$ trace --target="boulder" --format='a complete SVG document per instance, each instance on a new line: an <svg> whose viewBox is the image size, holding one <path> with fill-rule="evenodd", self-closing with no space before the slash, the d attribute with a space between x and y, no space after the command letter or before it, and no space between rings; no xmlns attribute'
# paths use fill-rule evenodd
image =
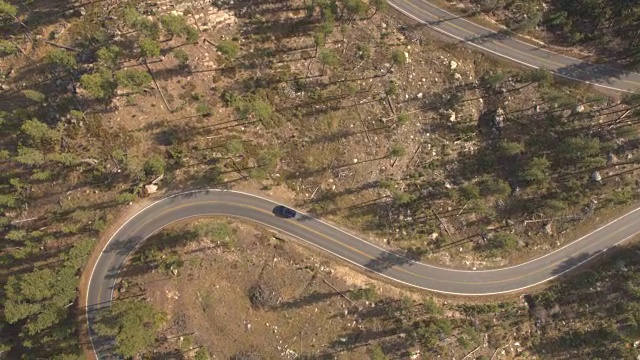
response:
<svg viewBox="0 0 640 360"><path fill-rule="evenodd" d="M453 122L457 121L456 120L456 113L452 110L447 110L445 113L447 117L448 121Z"/></svg>
<svg viewBox="0 0 640 360"><path fill-rule="evenodd" d="M505 115L504 111L502 108L498 108L494 117L493 124L495 128L500 129L504 127L504 123Z"/></svg>

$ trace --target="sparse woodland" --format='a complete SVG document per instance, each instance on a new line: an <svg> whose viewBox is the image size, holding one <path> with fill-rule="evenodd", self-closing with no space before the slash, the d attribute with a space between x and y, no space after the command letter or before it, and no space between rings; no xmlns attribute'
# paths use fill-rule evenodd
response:
<svg viewBox="0 0 640 360"><path fill-rule="evenodd" d="M32 0L21 3L0 1L0 208L3 317L0 329L0 352L7 358L75 359L83 356L79 338L78 281L88 256L105 231L131 203L144 196L144 186L157 179L162 190L214 187L242 187L271 194L285 193L298 206L369 236L380 244L405 251L408 255L454 266L497 266L558 246L583 224L635 202L638 196L638 129L640 98L636 94L610 99L579 85L559 83L544 71L525 71L508 67L457 45L437 42L422 28L388 11L384 1L326 0L281 2L243 1L150 6L144 1L75 3ZM151 348L157 339L142 331L164 327L161 314L132 300L105 315L104 334L139 334L127 355ZM447 326L426 318L415 339L426 352L448 336ZM608 335L606 345L624 352L630 340ZM617 322L632 329L632 308L622 307ZM590 343L582 334L582 342L560 340L554 348ZM615 273L605 270L594 274L596 282ZM112 319L121 315L134 323L124 325ZM540 298L547 309L560 300ZM614 293L625 298L634 294L626 288ZM590 323L592 314L576 312ZM623 277L632 277L634 266Z"/></svg>

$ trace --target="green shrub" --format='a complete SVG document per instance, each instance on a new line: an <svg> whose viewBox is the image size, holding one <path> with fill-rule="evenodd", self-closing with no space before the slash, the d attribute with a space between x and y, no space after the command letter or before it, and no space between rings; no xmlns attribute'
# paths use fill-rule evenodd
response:
<svg viewBox="0 0 640 360"><path fill-rule="evenodd" d="M100 69L96 72L91 74L83 74L80 79L80 84L92 98L105 100L114 96L117 85L113 79L112 74L108 69Z"/></svg>
<svg viewBox="0 0 640 360"><path fill-rule="evenodd" d="M460 195L467 201L475 200L480 198L480 189L477 185L473 184L466 184L459 188Z"/></svg>
<svg viewBox="0 0 640 360"><path fill-rule="evenodd" d="M399 204L404 205L408 204L416 200L417 197L413 194L406 192L402 192L398 191L400 192L395 193L394 196L395 201Z"/></svg>
<svg viewBox="0 0 640 360"><path fill-rule="evenodd" d="M113 69L117 67L120 60L123 54L122 49L115 45L110 45L112 46L100 48L96 53L99 62L103 65L109 68Z"/></svg>
<svg viewBox="0 0 640 360"><path fill-rule="evenodd" d="M58 162L64 166L68 167L76 165L80 162L77 156L73 154L69 153L60 153L58 154L53 155L55 156L51 156L51 159Z"/></svg>
<svg viewBox="0 0 640 360"><path fill-rule="evenodd" d="M126 192L127 193L122 193L117 196L116 198L116 202L120 204L127 204L132 202L136 200L137 198L137 196L135 194Z"/></svg>
<svg viewBox="0 0 640 360"><path fill-rule="evenodd" d="M209 354L205 347L200 347L195 354L194 359L195 360L208 360L210 359Z"/></svg>
<svg viewBox="0 0 640 360"><path fill-rule="evenodd" d="M198 114L199 115L205 117L211 116L212 112L211 109L207 103L201 102L196 106L196 111Z"/></svg>
<svg viewBox="0 0 640 360"><path fill-rule="evenodd" d="M152 78L150 74L146 71L128 68L118 71L115 75L116 83L120 86L124 87L133 91L141 91L144 87L152 82Z"/></svg>
<svg viewBox="0 0 640 360"><path fill-rule="evenodd" d="M233 139L229 141L225 144L225 148L228 154L233 156L234 155L242 154L244 151L244 146L242 141L238 139Z"/></svg>
<svg viewBox="0 0 640 360"><path fill-rule="evenodd" d="M206 222L198 225L195 230L199 237L209 239L209 240L225 244L229 247L233 247L234 239L233 232L231 228L227 223L223 222Z"/></svg>
<svg viewBox="0 0 640 360"><path fill-rule="evenodd" d="M322 64L323 68L326 67L332 68L337 66L340 62L340 60L338 56L334 50L325 48L320 51L319 50L318 59L321 64Z"/></svg>
<svg viewBox="0 0 640 360"><path fill-rule="evenodd" d="M630 203L633 199L634 199L635 195L634 191L628 188L619 188L621 189L617 189L611 193L610 198L611 202L612 202L617 205L622 205Z"/></svg>
<svg viewBox="0 0 640 360"><path fill-rule="evenodd" d="M512 251L517 247L518 243L518 238L514 235L510 233L501 232L495 234L489 241L486 245L486 250L493 254L506 253Z"/></svg>
<svg viewBox="0 0 640 360"><path fill-rule="evenodd" d="M427 315L441 315L443 312L441 308L433 299L434 298L425 298L422 303L422 306L424 310Z"/></svg>
<svg viewBox="0 0 640 360"><path fill-rule="evenodd" d="M19 163L27 165L42 165L45 161L45 157L43 153L36 149L25 147L18 147L18 155L14 159Z"/></svg>
<svg viewBox="0 0 640 360"><path fill-rule="evenodd" d="M151 58L156 57L160 55L160 44L156 41L152 39L148 38L141 38L138 43L139 49L140 49L140 53L143 58Z"/></svg>
<svg viewBox="0 0 640 360"><path fill-rule="evenodd" d="M18 48L16 45L9 41L4 40L0 40L0 57L2 57L16 54L18 50Z"/></svg>
<svg viewBox="0 0 640 360"><path fill-rule="evenodd" d="M397 116L397 123L398 125L402 125L407 124L410 120L410 119L409 115L405 113L402 113Z"/></svg>
<svg viewBox="0 0 640 360"><path fill-rule="evenodd" d="M27 144L39 150L47 151L52 151L58 148L61 138L61 134L59 130L50 128L48 125L36 119L29 119L22 124L20 129L23 134L27 136Z"/></svg>
<svg viewBox="0 0 640 360"><path fill-rule="evenodd" d="M388 360L387 356L384 352L382 348L379 344L374 344L369 350L370 359L373 360Z"/></svg>
<svg viewBox="0 0 640 360"><path fill-rule="evenodd" d="M46 98L46 96L42 93L34 90L30 90L26 89L28 90L23 90L22 93L25 97L31 100L35 101L39 103L43 102Z"/></svg>
<svg viewBox="0 0 640 360"><path fill-rule="evenodd" d="M13 208L17 207L18 203L16 194L0 194L0 208Z"/></svg>
<svg viewBox="0 0 640 360"><path fill-rule="evenodd" d="M375 302L378 298L378 295L375 286L371 285L361 288L355 289L350 292L350 297L354 300L366 300L371 302Z"/></svg>
<svg viewBox="0 0 640 360"><path fill-rule="evenodd" d="M229 58L235 58L238 54L240 50L240 47L238 43L234 41L230 40L222 40L222 41L218 43L217 48L218 51L225 56Z"/></svg>
<svg viewBox="0 0 640 360"><path fill-rule="evenodd" d="M103 218L101 217L95 220L94 220L91 226L92 229L97 232L101 232L105 230L107 225L106 220Z"/></svg>
<svg viewBox="0 0 640 360"><path fill-rule="evenodd" d="M47 63L56 68L65 70L69 70L73 68L77 65L75 57L65 50L55 48L51 50L46 56Z"/></svg>
<svg viewBox="0 0 640 360"><path fill-rule="evenodd" d="M480 180L479 184L481 196L495 196L501 198L508 196L511 192L511 187L505 180L489 177Z"/></svg>
<svg viewBox="0 0 640 360"><path fill-rule="evenodd" d="M22 229L14 229L10 231L5 235L6 240L8 240L16 242L22 242L28 240L29 238L27 231L26 231Z"/></svg>
<svg viewBox="0 0 640 360"><path fill-rule="evenodd" d="M503 140L497 144L497 150L502 156L509 157L517 155L524 152L524 147L523 143Z"/></svg>
<svg viewBox="0 0 640 360"><path fill-rule="evenodd" d="M155 154L150 157L147 160L144 164L143 168L144 172L147 177L155 177L160 175L164 173L165 169L165 162L164 158L159 155Z"/></svg>
<svg viewBox="0 0 640 360"><path fill-rule="evenodd" d="M215 166L206 171L205 178L208 181L213 184L223 183L224 179L222 175L222 172L219 167Z"/></svg>
<svg viewBox="0 0 640 360"><path fill-rule="evenodd" d="M17 14L17 8L14 6L4 1L0 0L0 24L5 24L11 22L9 21L13 21Z"/></svg>
<svg viewBox="0 0 640 360"><path fill-rule="evenodd" d="M33 180L39 181L43 181L48 180L50 179L52 175L50 171L44 170L38 170L33 173L30 178Z"/></svg>
<svg viewBox="0 0 640 360"><path fill-rule="evenodd" d="M172 37L180 35L184 32L184 30L188 25L186 19L183 15L171 14L167 14L166 15L162 15L159 19L162 26L165 32Z"/></svg>
<svg viewBox="0 0 640 360"><path fill-rule="evenodd" d="M406 149L403 145L399 144L393 144L389 150L389 156L396 158L404 156L406 153Z"/></svg>
<svg viewBox="0 0 640 360"><path fill-rule="evenodd" d="M187 65L189 58L188 54L184 51L185 50L180 49L176 49L171 52L181 66Z"/></svg>

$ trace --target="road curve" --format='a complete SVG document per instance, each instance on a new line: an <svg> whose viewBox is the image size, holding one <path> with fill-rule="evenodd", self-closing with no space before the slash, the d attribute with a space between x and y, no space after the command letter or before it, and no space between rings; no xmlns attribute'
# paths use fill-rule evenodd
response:
<svg viewBox="0 0 640 360"><path fill-rule="evenodd" d="M496 32L467 20L462 16L450 13L424 0L388 0L389 4L395 9L421 23L443 34L482 51L516 62L529 67L546 69L559 76L615 91L630 92L640 92L640 73L627 71L609 66L594 64L586 62L550 51L543 48L518 40L507 34Z"/></svg>
<svg viewBox="0 0 640 360"><path fill-rule="evenodd" d="M94 335L91 330L97 311L110 305L118 274L128 256L147 238L174 222L195 217L218 215L250 220L299 239L353 264L365 268L389 279L418 288L442 293L462 295L486 295L512 292L536 285L554 278L578 266L608 249L640 233L639 208L617 219L557 250L529 262L506 268L476 271L451 269L421 263L396 255L311 216L300 213L293 219L284 219L274 215L273 210L279 204L268 199L245 193L228 190L196 190L167 197L148 206L137 213L121 226L106 244L97 261L90 276L86 298L89 333L96 354L108 354L111 341Z"/></svg>

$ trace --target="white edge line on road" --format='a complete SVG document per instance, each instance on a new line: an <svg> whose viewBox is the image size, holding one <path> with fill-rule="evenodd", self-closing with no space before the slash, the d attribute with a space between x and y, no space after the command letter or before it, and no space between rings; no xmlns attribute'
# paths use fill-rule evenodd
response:
<svg viewBox="0 0 640 360"><path fill-rule="evenodd" d="M399 280L379 272L375 271L335 253L309 241L274 226L243 216L231 215L219 213L221 214L204 214L192 215L176 220L164 225L156 230L140 241L136 249L147 239L170 225L189 219L211 216L224 216L243 219L260 224L266 227L288 235L321 250L362 268L369 272L377 274L394 281L413 287L438 293L467 296L487 296L515 292L547 282L570 271L607 251L608 250L637 235L633 234L597 252L586 259L563 271L548 278L532 284L522 287L498 292L484 293L461 293L444 291L416 285ZM257 195L231 190L209 189L205 190L193 190L186 193L197 192L218 191L231 192L254 197L262 199L275 204L279 204ZM311 218L343 232L345 232L318 219ZM176 194L161 200L160 201L173 197L182 195L187 193ZM114 289L112 289L110 300L113 300L113 293ZM454 270L456 269L439 268L445 270ZM542 257L531 260L533 261L542 258ZM304 216L310 216L301 212ZM479 271L467 271L476 273ZM387 252L385 249L379 249ZM347 233L344 233L348 235L353 236ZM364 240L354 237L359 240Z"/></svg>
<svg viewBox="0 0 640 360"><path fill-rule="evenodd" d="M242 218L255 222L284 233L322 250L348 262L356 265L370 272L375 273L393 281L417 288L444 294L468 296L485 296L502 294L515 292L547 282L570 271L605 252L609 249L637 235L637 233L621 240L560 273L536 283L519 288L497 292L477 294L449 292L433 289L411 284L372 270L367 268L363 265L359 264L341 256L299 237L282 230L255 220L239 216L221 215ZM447 271L476 273L506 270L527 264L553 254L616 222L621 219L639 210L640 208L636 208L630 212L613 220L584 236L552 252L531 260L524 263L504 268L477 271L469 270L463 270L439 267L414 261L403 257L364 240L328 223L300 211L300 213L334 229L383 251L407 260L415 264ZM220 189L201 189L199 190L192 190L171 195L153 202L137 212L124 222L112 235L102 249L95 262L89 277L85 300L87 312L90 305L88 302L92 278L96 267L104 251L110 243L122 229L126 225L140 214L157 204L164 201L191 193L201 192L206 193L211 191L228 192L236 193L261 199L277 205L278 203L261 196L239 191ZM147 237L151 236L167 226L177 221L182 221L189 218L207 216L207 214L186 217L167 224L154 232ZM89 316L87 316L87 328L92 348L95 354L96 353L89 322ZM110 299L113 299L113 288ZM146 238L139 243L142 244Z"/></svg>
<svg viewBox="0 0 640 360"><path fill-rule="evenodd" d="M524 45L529 46L542 51L574 61L579 62L587 63L593 65L599 65L559 53L548 49L541 46L537 46L526 42L521 40L516 36L520 35L509 29L504 26L504 30L510 31L509 32L514 35L509 35L509 38ZM424 3L426 3L439 10L453 17L452 19L442 19L445 21L455 20L459 20L493 33L499 34L498 32L483 25L466 19L465 17L460 14L455 14L443 8L424 0L420 0ZM391 1L387 0L387 2L397 9ZM540 43L545 46L549 45L541 41ZM540 40L533 39L533 41L538 41ZM620 70L619 68L614 70ZM631 71L629 72L636 73Z"/></svg>
<svg viewBox="0 0 640 360"><path fill-rule="evenodd" d="M484 47L478 44L471 42L431 25L427 22L411 14L397 5L391 2L388 2L394 9L434 30L467 44L471 45L485 51L523 65L536 69L540 69L540 67L516 59L509 56ZM549 71L558 76L578 82L586 83L592 85L616 91L631 93L636 93L633 91L614 87L576 78L559 73L553 70L547 69ZM521 41L519 41L522 43L527 44ZM515 40L513 37L509 37ZM491 31L490 29L486 29Z"/></svg>
<svg viewBox="0 0 640 360"><path fill-rule="evenodd" d="M126 220L112 235L106 243L100 252L96 260L89 276L86 296L85 301L86 311L88 312L89 305L88 301L89 297L91 281L95 270L99 262L102 255L109 244L113 239L120 231L125 226L131 221L138 215L154 205L171 197L172 196L158 200L140 210ZM94 353L96 353L93 341L91 334L91 329L89 323L89 317L87 313L87 328L89 335L91 345ZM96 356L97 359L97 353Z"/></svg>
<svg viewBox="0 0 640 360"><path fill-rule="evenodd" d="M640 208L637 208L619 217L614 219L585 235L553 251L528 261L511 266L494 269L478 270L469 270L441 267L434 265L424 263L410 259L374 244L320 219L314 217L296 209L297 212L314 220L362 242L384 252L394 255L415 265L419 265L424 267L453 272L470 273L478 274L479 273L486 273L507 270L522 266L554 254L609 226L614 223L640 210ZM247 195L261 199L276 205L280 205L280 204L269 199L261 196L234 190L225 190L210 189L206 190L194 190L188 192L207 191L224 191Z"/></svg>

